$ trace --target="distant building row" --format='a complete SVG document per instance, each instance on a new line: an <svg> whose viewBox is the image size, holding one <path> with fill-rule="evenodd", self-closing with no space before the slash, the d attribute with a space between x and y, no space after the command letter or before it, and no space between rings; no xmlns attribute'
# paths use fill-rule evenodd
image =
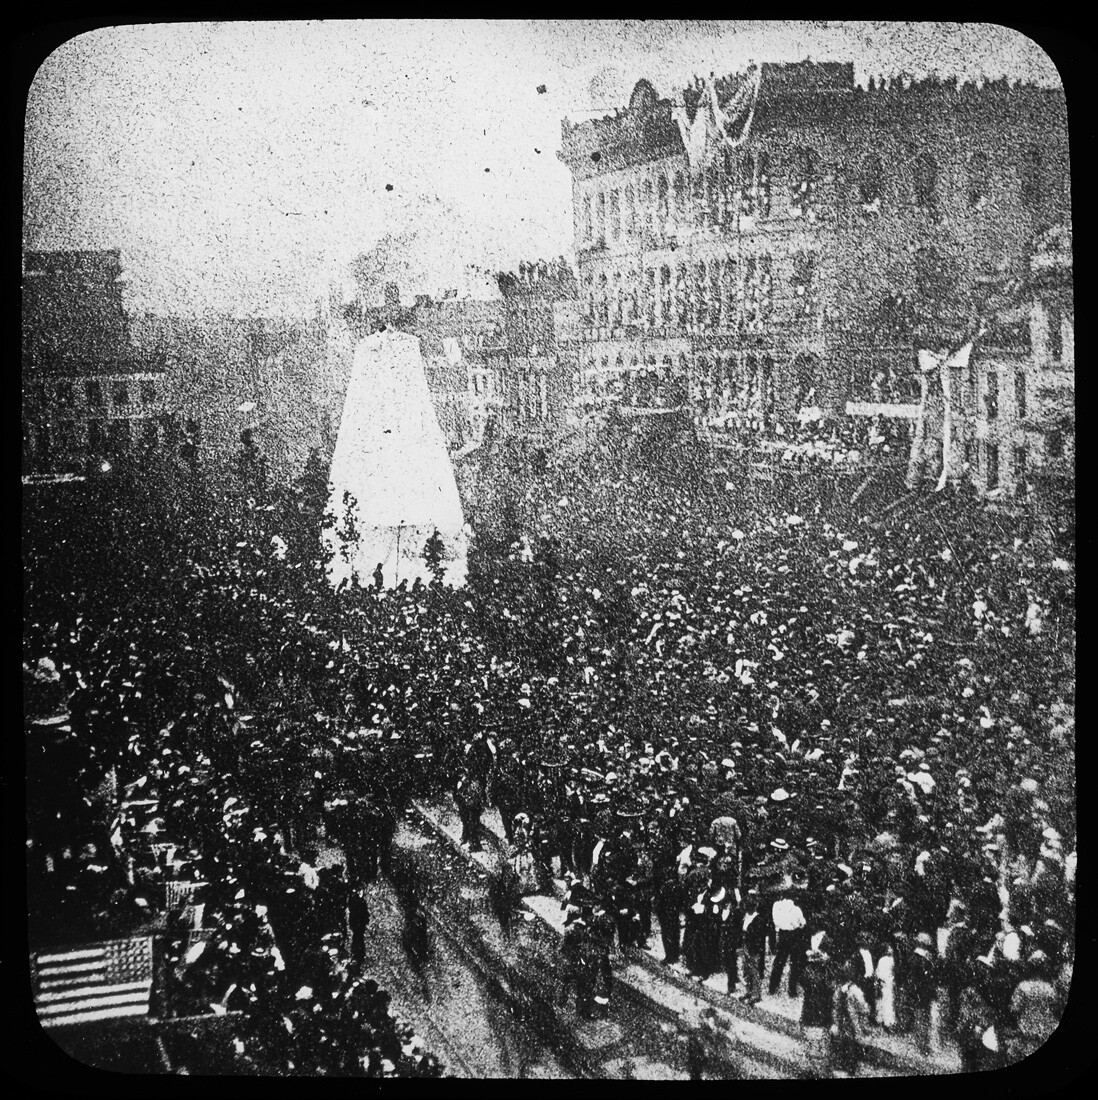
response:
<svg viewBox="0 0 1098 1100"><path fill-rule="evenodd" d="M958 462L981 491L1023 493L1036 470L1070 475L1074 459L1074 315L1066 120L1062 92L1000 82L978 88L945 82L855 87L851 65L802 63L697 81L671 101L641 79L626 107L604 118L562 126L562 159L573 175L575 270L564 260L528 263L498 277L500 301L418 298L406 309L392 284L382 306L345 311L332 300L304 323L252 319L125 317L119 253L28 253L24 273L24 468L42 468L199 435L210 453L226 453L252 427L275 470L298 470L310 446L332 449L356 331L386 322L419 335L439 416L454 453L467 453L494 436L547 443L616 407L628 416L686 416L715 445L736 440L746 424L765 432L804 409L915 420L918 410L916 349L959 343L1008 275L1024 287L1008 308L998 308L974 354L951 386Z"/></svg>
<svg viewBox="0 0 1098 1100"><path fill-rule="evenodd" d="M1067 461L1073 425L1074 312L1072 294L1066 114L1062 92L996 81L980 88L939 81L858 88L850 64L764 65L749 76L699 80L673 101L659 97L649 81L638 81L628 106L603 119L562 124L562 159L572 172L581 325L581 403L590 410L616 405L651 414L682 408L714 442L748 422L766 425L807 405L859 415L916 416L915 348L960 342L991 287L1010 274L1024 276L1028 290L1007 323L994 324L958 385L963 409L958 440L971 479L983 490L1024 491L1033 464ZM1048 234L1058 226L1060 244L1048 249Z"/></svg>

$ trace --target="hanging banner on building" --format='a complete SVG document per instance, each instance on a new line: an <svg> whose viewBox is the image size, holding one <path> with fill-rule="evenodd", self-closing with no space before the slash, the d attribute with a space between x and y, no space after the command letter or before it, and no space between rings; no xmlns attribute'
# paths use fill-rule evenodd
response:
<svg viewBox="0 0 1098 1100"><path fill-rule="evenodd" d="M357 346L329 477L332 489L327 511L335 523L323 532L324 543L333 553L328 576L334 587L357 577L357 583L366 587L380 580L384 588L434 578L423 552L436 531L440 534L444 584L462 586L466 579L467 534L454 474L426 380L418 337L386 330L366 337Z"/></svg>
<svg viewBox="0 0 1098 1100"><path fill-rule="evenodd" d="M929 479L931 468L937 464L938 442L940 438L940 470L937 476L935 490L939 491L951 480L960 475L956 467L954 440L954 404L956 397L951 391L951 369L956 368L967 369L974 345L973 338L957 349L940 354L921 348L918 353L920 401L907 479L909 488Z"/></svg>
<svg viewBox="0 0 1098 1100"><path fill-rule="evenodd" d="M699 78L696 82L697 103L692 119L685 104L674 106L672 116L679 129L691 168L696 169L712 162L718 152L739 148L748 139L756 108L761 82L761 67L752 64L744 73L720 78Z"/></svg>
<svg viewBox="0 0 1098 1100"><path fill-rule="evenodd" d="M712 80L710 86L714 115L725 146L729 148L738 148L748 139L755 112L761 85L761 67L752 64L745 73L736 77Z"/></svg>

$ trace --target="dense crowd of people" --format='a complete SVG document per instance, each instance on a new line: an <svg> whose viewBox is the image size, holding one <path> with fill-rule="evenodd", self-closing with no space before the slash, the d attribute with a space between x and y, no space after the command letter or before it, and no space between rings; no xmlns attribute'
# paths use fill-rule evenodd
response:
<svg viewBox="0 0 1098 1100"><path fill-rule="evenodd" d="M879 503L857 498L858 472L827 471L827 491L790 500L711 460L624 425L581 458L549 463L520 483L502 467L471 522L478 535L466 587L329 588L318 556L326 486L317 461L290 490L251 483L217 495L192 470L173 494L103 482L79 509L48 502L25 520L24 668L30 719L32 937L111 935L139 917L164 879L204 882L203 948L178 936L179 971L195 1004L214 1001L254 1023L236 1052L273 1051L290 1072L440 1072L387 1015L360 1006L378 996L337 941L336 917L357 903L360 959L367 885L409 798L454 792L473 847L484 807L497 805L516 850L517 890L543 889L549 872L568 876L574 892L570 942L585 1013L602 1011L610 991L604 950L660 940L666 962L704 979L719 971L756 1002L762 985L803 995L803 1022L857 1034L863 1020L916 1033L924 1047L951 1030L971 1069L1016 1055L1048 1034L1067 995L1074 932L1073 565L1019 520L953 491ZM348 867L321 877L305 853L320 821L344 835ZM154 814L144 825L106 818L111 807L148 801ZM139 867L123 858L127 828L154 854ZM374 1029L364 1051L344 1040L365 1011ZM760 972L768 941L775 957L769 976Z"/></svg>

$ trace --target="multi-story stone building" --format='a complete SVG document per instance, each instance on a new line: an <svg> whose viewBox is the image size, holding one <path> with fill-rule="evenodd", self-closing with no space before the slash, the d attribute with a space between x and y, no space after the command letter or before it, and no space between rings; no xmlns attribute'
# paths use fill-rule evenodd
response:
<svg viewBox="0 0 1098 1100"><path fill-rule="evenodd" d="M23 374L22 426L23 430L22 464L24 475L52 477L73 474L163 446L172 433L171 420L165 417L165 373L162 360L133 346L122 296L124 279L119 250L95 251L29 252L23 256L22 370Z"/></svg>
<svg viewBox="0 0 1098 1100"><path fill-rule="evenodd" d="M505 309L507 350L502 407L501 434L545 443L570 426L578 392L577 363L573 348L568 344L569 312L574 314L578 299L575 273L562 257L553 263L539 262L520 264L517 272L501 272L497 278Z"/></svg>
<svg viewBox="0 0 1098 1100"><path fill-rule="evenodd" d="M451 298L434 299L421 294L398 327L419 337L429 387L441 428L452 453L461 453L479 444L484 438L488 422L502 418L507 341L503 303L497 301Z"/></svg>
<svg viewBox="0 0 1098 1100"><path fill-rule="evenodd" d="M1062 91L996 81L979 87L948 80L855 85L852 64L804 64L763 66L739 77L701 79L674 99L660 98L649 81L638 81L627 107L603 119L562 124L562 159L572 172L580 302L584 328L581 368L582 402L595 409L611 406L652 414L681 408L711 439L750 422L763 427L804 407L915 419L915 352L919 346L949 346L973 326L987 284L1024 270L1035 238L1052 225L1070 223L1066 117ZM971 360L968 389L983 384L999 338L1031 349L1028 323L985 341Z"/></svg>
<svg viewBox="0 0 1098 1100"><path fill-rule="evenodd" d="M1012 328L1028 330L1029 342L1023 346L1016 337L1013 348L996 348L982 356L978 369L979 406L974 432L966 433L968 474L980 490L1025 496L1033 483L1047 489L1058 483L1063 488L1074 481L1075 433L1074 392L1074 324L1072 238L1068 228L1058 225L1041 236L1030 259L1028 290Z"/></svg>

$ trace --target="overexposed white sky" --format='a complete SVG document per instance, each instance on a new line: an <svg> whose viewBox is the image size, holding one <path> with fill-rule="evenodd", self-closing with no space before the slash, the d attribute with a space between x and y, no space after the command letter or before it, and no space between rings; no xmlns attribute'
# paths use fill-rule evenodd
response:
<svg viewBox="0 0 1098 1100"><path fill-rule="evenodd" d="M405 297L452 287L481 297L491 292L485 273L571 252L570 174L557 158L562 117L581 119L625 105L635 80L647 76L665 96L698 73L735 71L751 61L853 60L857 78L902 71L975 79L1005 76L1050 85L1060 83L1054 65L1040 47L1016 31L995 25L736 21L368 21L171 24L103 28L69 41L44 61L29 92L25 133L24 248L122 248L130 309L190 314L209 309L276 315L310 312L318 296L347 281L350 260L388 234L399 242L388 261Z"/></svg>

